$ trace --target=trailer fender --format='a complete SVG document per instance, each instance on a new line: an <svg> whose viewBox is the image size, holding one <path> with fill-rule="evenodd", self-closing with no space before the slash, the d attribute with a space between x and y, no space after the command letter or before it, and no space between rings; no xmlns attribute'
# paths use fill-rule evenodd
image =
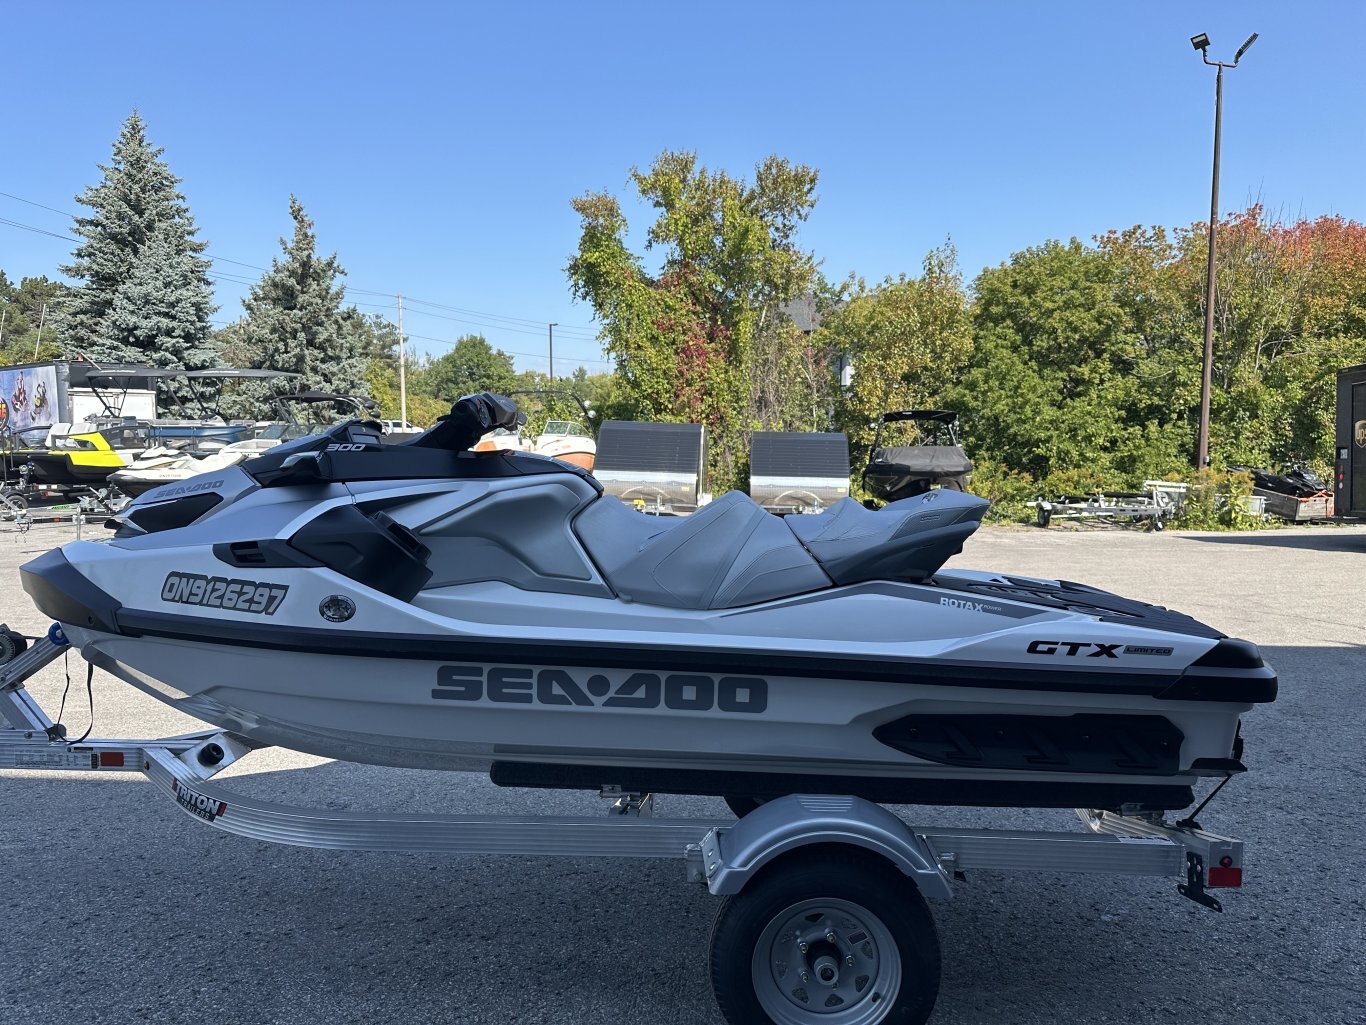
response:
<svg viewBox="0 0 1366 1025"><path fill-rule="evenodd" d="M915 881L924 897L951 897L949 876L939 864L925 840L900 818L878 805L857 797L821 795L790 795L766 803L731 825L712 829L702 842L702 870L709 889L715 895L737 894L761 868L778 857L811 845L839 844L862 848L883 857Z"/></svg>

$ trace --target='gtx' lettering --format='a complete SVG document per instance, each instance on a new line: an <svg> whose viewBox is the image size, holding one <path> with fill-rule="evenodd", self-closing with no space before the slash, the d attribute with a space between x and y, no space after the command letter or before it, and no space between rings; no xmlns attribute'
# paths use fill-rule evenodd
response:
<svg viewBox="0 0 1366 1025"><path fill-rule="evenodd" d="M761 678L636 672L617 682L602 673L575 674L563 669L534 669L527 667L490 667L450 665L438 668L433 699L447 701L490 702L504 704L531 704L560 707L653 709L662 706L675 710L705 712L717 709L728 713L759 714L767 710L768 682Z"/></svg>
<svg viewBox="0 0 1366 1025"><path fill-rule="evenodd" d="M1121 647L1121 643L1109 644L1104 643L1043 640L1030 641L1027 649L1028 653L1038 655L1062 655L1068 657L1076 657L1087 648L1096 649L1088 652L1084 657L1118 659L1117 650Z"/></svg>
<svg viewBox="0 0 1366 1025"><path fill-rule="evenodd" d="M288 592L288 586L284 585L173 572L165 578L161 592L162 601L264 615L273 615Z"/></svg>

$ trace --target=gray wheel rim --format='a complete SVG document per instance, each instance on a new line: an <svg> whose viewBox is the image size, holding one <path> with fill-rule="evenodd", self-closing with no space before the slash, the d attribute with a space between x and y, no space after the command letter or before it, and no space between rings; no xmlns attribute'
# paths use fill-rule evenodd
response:
<svg viewBox="0 0 1366 1025"><path fill-rule="evenodd" d="M901 955L890 932L878 916L863 906L837 898L816 898L792 904L772 917L755 946L752 961L752 982L755 995L766 1014L778 1025L871 1025L883 1021L892 1010L902 983Z"/></svg>

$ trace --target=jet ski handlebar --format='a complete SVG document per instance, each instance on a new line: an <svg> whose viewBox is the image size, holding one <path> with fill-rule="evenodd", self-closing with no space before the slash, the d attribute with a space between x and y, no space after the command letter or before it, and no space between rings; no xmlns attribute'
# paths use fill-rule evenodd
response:
<svg viewBox="0 0 1366 1025"><path fill-rule="evenodd" d="M437 448L453 451L462 451L472 448L485 433L498 428L513 430L526 422L526 417L512 399L502 395L487 392L463 396L452 405L450 413L440 418L435 426L408 444L418 447Z"/></svg>

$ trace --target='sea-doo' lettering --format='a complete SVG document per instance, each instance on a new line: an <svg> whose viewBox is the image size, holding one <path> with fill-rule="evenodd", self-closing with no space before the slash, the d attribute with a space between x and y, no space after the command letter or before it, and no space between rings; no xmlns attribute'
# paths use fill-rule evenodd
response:
<svg viewBox="0 0 1366 1025"><path fill-rule="evenodd" d="M576 675L564 669L543 669L535 671L528 667L492 667L449 665L438 667L433 699L444 701L486 701L503 704L533 704L559 707L655 709L662 705L672 710L706 712L716 710L729 713L760 714L768 709L768 681L754 677L715 677L699 674L659 674L636 672L617 682L600 672L586 672Z"/></svg>
<svg viewBox="0 0 1366 1025"><path fill-rule="evenodd" d="M1121 643L1108 644L1104 643L1046 640L1035 640L1030 642L1026 650L1029 654L1042 655L1062 655L1066 657L1076 657L1088 648L1095 649L1086 653L1085 657L1118 659L1117 650L1121 647Z"/></svg>
<svg viewBox="0 0 1366 1025"><path fill-rule="evenodd" d="M148 498L144 504L149 504L166 499L188 495L208 490L218 490L223 488L224 482L223 478L219 478L175 487L167 485L155 489L147 493Z"/></svg>
<svg viewBox="0 0 1366 1025"><path fill-rule="evenodd" d="M166 602L266 615L273 615L288 592L288 585L205 576L196 574L172 572L164 579L160 597Z"/></svg>
<svg viewBox="0 0 1366 1025"><path fill-rule="evenodd" d="M532 675L530 669L505 668L491 669L488 675L488 696L491 701L519 703L530 703L534 700L531 693Z"/></svg>

